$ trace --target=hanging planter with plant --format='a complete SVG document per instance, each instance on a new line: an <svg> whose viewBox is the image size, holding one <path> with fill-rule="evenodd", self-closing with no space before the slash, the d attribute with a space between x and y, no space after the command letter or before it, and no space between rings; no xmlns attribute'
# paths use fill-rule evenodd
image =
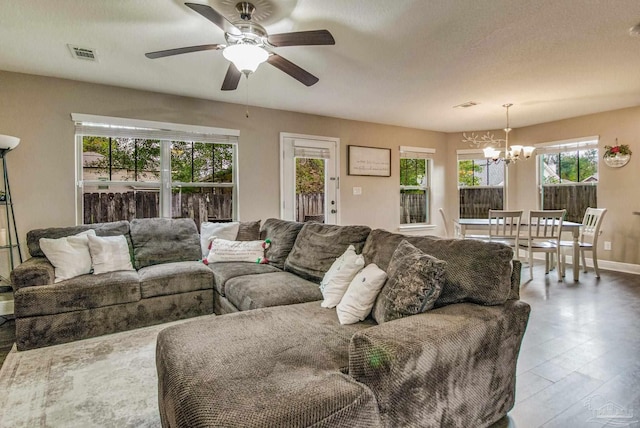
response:
<svg viewBox="0 0 640 428"><path fill-rule="evenodd" d="M605 152L603 156L603 160L607 166L612 167L618 168L623 166L627 164L631 158L632 152L628 145L618 145L618 141L616 138L616 144L613 146L605 146Z"/></svg>

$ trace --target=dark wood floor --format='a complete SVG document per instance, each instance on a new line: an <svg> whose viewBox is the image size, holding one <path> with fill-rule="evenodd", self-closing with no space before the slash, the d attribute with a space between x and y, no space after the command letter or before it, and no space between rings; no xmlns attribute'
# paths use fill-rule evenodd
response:
<svg viewBox="0 0 640 428"><path fill-rule="evenodd" d="M518 360L516 404L509 416L495 424L493 428L573 427L640 426L640 276L606 271L602 271L602 278L597 281L592 271L581 275L579 284L572 281L570 270L565 281L558 282L555 271L545 276L543 267L539 263L534 270L534 280L528 282L528 271L523 268L523 282L521 288L521 298L532 306L531 316ZM15 339L15 322L10 320L0 326L0 363L3 362Z"/></svg>

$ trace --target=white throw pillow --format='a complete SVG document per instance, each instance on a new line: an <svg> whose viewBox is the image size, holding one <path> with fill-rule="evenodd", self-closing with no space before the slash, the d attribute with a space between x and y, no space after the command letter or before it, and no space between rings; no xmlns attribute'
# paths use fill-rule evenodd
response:
<svg viewBox="0 0 640 428"><path fill-rule="evenodd" d="M47 258L55 268L55 283L81 275L90 273L92 268L92 262L88 242L88 235L95 236L95 231L92 229L74 235L57 239L41 238L39 242L40 247Z"/></svg>
<svg viewBox="0 0 640 428"><path fill-rule="evenodd" d="M212 244L207 259L207 263L224 262L249 262L260 263L264 256L264 250L263 245L264 241L231 241L218 238L212 238Z"/></svg>
<svg viewBox="0 0 640 428"><path fill-rule="evenodd" d="M201 245L203 259L209 254L209 250L210 238L215 237L232 241L236 239L239 228L239 222L221 223L203 222L200 229Z"/></svg>
<svg viewBox="0 0 640 428"><path fill-rule="evenodd" d="M88 243L92 261L93 269L93 274L98 274L116 271L129 271L134 270L131 262L131 258L127 241L124 235L103 237L88 235Z"/></svg>
<svg viewBox="0 0 640 428"><path fill-rule="evenodd" d="M386 273L373 263L368 265L363 269L354 277L341 301L337 306L337 314L341 324L352 324L363 320L369 315L379 293L386 281L387 277Z"/></svg>
<svg viewBox="0 0 640 428"><path fill-rule="evenodd" d="M324 298L321 306L327 308L332 308L339 304L355 275L363 268L365 263L362 255L357 255L354 246L350 245L344 253L334 261L331 267L326 273L320 284L320 288Z"/></svg>

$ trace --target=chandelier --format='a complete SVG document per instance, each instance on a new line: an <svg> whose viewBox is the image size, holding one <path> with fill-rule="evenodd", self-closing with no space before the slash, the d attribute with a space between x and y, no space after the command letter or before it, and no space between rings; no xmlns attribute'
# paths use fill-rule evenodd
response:
<svg viewBox="0 0 640 428"><path fill-rule="evenodd" d="M483 147L484 156L492 160L496 163L503 161L508 165L522 159L527 159L531 157L535 148L531 146L513 145L509 146L509 134L512 130L509 125L509 109L513 104L509 103L502 106L506 108L506 126L504 129L505 135L505 139L496 139L494 135L490 131L483 135L479 135L472 132L470 136L463 132L462 142L467 143L473 147ZM500 149L504 144L504 154Z"/></svg>

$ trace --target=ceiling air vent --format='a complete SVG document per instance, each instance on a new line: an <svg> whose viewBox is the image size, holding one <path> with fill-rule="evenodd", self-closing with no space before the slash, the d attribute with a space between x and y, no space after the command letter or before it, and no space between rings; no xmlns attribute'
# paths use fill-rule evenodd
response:
<svg viewBox="0 0 640 428"><path fill-rule="evenodd" d="M93 61L97 61L97 54L95 50L89 48L85 48L68 44L68 47L73 57L77 59Z"/></svg>
<svg viewBox="0 0 640 428"><path fill-rule="evenodd" d="M472 107L478 105L478 103L471 101L454 106L453 108L467 108Z"/></svg>

